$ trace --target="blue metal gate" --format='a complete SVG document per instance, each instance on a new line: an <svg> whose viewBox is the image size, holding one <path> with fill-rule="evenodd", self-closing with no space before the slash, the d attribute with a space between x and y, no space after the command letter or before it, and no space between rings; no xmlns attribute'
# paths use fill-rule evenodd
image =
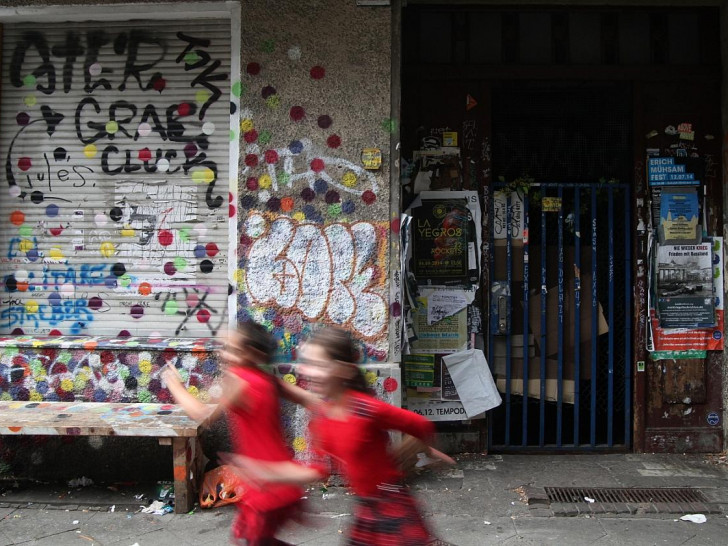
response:
<svg viewBox="0 0 728 546"><path fill-rule="evenodd" d="M513 190L502 184L493 186L489 204L490 240L490 314L487 351L489 363L504 403L489 414L489 447L494 450L567 450L628 449L631 443L631 289L631 223L629 186L617 183L587 184L543 183Z"/></svg>

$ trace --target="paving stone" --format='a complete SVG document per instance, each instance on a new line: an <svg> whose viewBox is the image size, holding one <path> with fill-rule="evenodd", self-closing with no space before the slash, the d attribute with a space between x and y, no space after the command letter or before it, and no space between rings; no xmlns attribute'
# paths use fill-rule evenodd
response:
<svg viewBox="0 0 728 546"><path fill-rule="evenodd" d="M566 517L573 517L578 515L579 511L574 503L551 503L551 509L555 516Z"/></svg>
<svg viewBox="0 0 728 546"><path fill-rule="evenodd" d="M539 504L548 505L550 502L549 498L547 494L543 488L536 487L528 485L522 486L522 488L527 500L527 505Z"/></svg>
<svg viewBox="0 0 728 546"><path fill-rule="evenodd" d="M552 517L555 515L552 509L542 507L542 505L535 505L536 507L529 509L528 516L531 517Z"/></svg>

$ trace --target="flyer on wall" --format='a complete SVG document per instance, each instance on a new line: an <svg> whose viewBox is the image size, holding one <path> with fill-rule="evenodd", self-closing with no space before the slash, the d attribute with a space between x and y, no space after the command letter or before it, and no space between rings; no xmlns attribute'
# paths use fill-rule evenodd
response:
<svg viewBox="0 0 728 546"><path fill-rule="evenodd" d="M710 327L697 328L693 327L673 328L666 328L661 326L654 291L650 291L649 309L650 317L649 326L650 350L661 352L680 352L700 350L723 350L724 311L723 292L724 268L723 249L723 239L719 237L713 237L711 245L711 283L713 290L712 296L714 304L714 325ZM655 271L653 278L658 275Z"/></svg>

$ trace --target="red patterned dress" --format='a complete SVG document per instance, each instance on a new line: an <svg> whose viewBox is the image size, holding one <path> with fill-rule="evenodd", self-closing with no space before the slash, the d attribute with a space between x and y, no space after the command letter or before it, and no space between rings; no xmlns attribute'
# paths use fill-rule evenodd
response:
<svg viewBox="0 0 728 546"><path fill-rule="evenodd" d="M423 417L355 391L347 391L348 415L342 419L331 418L321 411L314 413L310 427L314 442L314 449L318 454L330 456L341 465L341 469L356 496L354 519L346 544L353 546L419 546L437 541L432 536L424 523L417 505L407 488L401 485L402 475L387 449L389 430L398 430L427 442L434 431L434 425Z"/></svg>
<svg viewBox="0 0 728 546"><path fill-rule="evenodd" d="M229 371L245 381L248 385L245 391L246 409L233 406L228 408L228 419L234 449L236 453L258 460L276 462L292 460L292 456L284 441L282 432L279 393L275 378L258 368L242 367L234 367ZM241 501L237 503L238 513L232 528L233 540L247 540L247 544L251 546L274 543L273 538L278 530L286 521L299 515L303 490L299 486L269 484L263 489L251 487L247 489Z"/></svg>

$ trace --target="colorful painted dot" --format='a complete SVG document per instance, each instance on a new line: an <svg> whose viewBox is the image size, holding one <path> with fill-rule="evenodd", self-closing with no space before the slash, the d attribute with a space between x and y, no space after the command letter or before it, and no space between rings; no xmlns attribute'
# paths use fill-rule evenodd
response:
<svg viewBox="0 0 728 546"><path fill-rule="evenodd" d="M177 112L179 116L187 116L190 114L191 110L191 105L188 103L184 102L179 104L177 108Z"/></svg>
<svg viewBox="0 0 728 546"><path fill-rule="evenodd" d="M303 107L299 106L292 106L289 113L290 118L294 121L302 121L305 117L305 111Z"/></svg>
<svg viewBox="0 0 728 546"><path fill-rule="evenodd" d="M246 182L246 186L247 190L251 191L255 191L257 190L259 186L258 179L254 177L249 177Z"/></svg>
<svg viewBox="0 0 728 546"><path fill-rule="evenodd" d="M33 87L37 84L37 80L36 76L32 74L27 74L23 79L23 85L27 87Z"/></svg>
<svg viewBox="0 0 728 546"><path fill-rule="evenodd" d="M215 174L213 170L209 168L205 167L206 168L196 170L193 172L191 177L194 183L210 183L215 180Z"/></svg>
<svg viewBox="0 0 728 546"><path fill-rule="evenodd" d="M377 375L376 373L371 371L367 371L364 375L366 383L370 386L374 386L376 384L377 380Z"/></svg>
<svg viewBox="0 0 728 546"><path fill-rule="evenodd" d="M219 247L213 242L209 242L205 247L206 252L207 256L212 257L216 256L219 252Z"/></svg>
<svg viewBox="0 0 728 546"><path fill-rule="evenodd" d="M304 188L301 192L301 197L304 201L309 202L316 198L315 197L316 195L314 191L309 188Z"/></svg>
<svg viewBox="0 0 728 546"><path fill-rule="evenodd" d="M106 123L105 128L105 129L108 134L115 134L118 130L119 129L118 122L114 121L115 120L111 120Z"/></svg>
<svg viewBox="0 0 728 546"><path fill-rule="evenodd" d="M18 164L17 162L18 167L21 171L25 171L29 170L32 166L32 162L30 158L28 157L22 157L18 159Z"/></svg>
<svg viewBox="0 0 728 546"><path fill-rule="evenodd" d="M278 181L282 186L289 185L290 179L290 174L284 171L282 171L277 173L277 177Z"/></svg>
<svg viewBox="0 0 728 546"><path fill-rule="evenodd" d="M33 300L28 300L25 304L25 306L26 312L31 313L37 313L39 308L39 305L37 301Z"/></svg>
<svg viewBox="0 0 728 546"><path fill-rule="evenodd" d="M25 220L25 216L23 212L19 210L16 210L11 213L10 218L11 223L17 226L19 226L23 224Z"/></svg>
<svg viewBox="0 0 728 546"><path fill-rule="evenodd" d="M254 76L258 75L261 71L261 67L259 63L255 62L249 62L246 67L246 71L249 75Z"/></svg>
<svg viewBox="0 0 728 546"><path fill-rule="evenodd" d="M236 140L237 139L237 135L236 131L231 129L229 132L229 140L232 142Z"/></svg>
<svg viewBox="0 0 728 546"><path fill-rule="evenodd" d="M182 242L188 242L190 238L190 228L188 227L181 227L183 228L179 228L177 232L179 237Z"/></svg>
<svg viewBox="0 0 728 546"><path fill-rule="evenodd" d="M215 124L212 122L205 122L202 127L202 133L209 136L213 134L215 130Z"/></svg>
<svg viewBox="0 0 728 546"><path fill-rule="evenodd" d="M172 315L176 314L179 308L179 305L176 300L167 300L163 306L163 312L168 315Z"/></svg>
<svg viewBox="0 0 728 546"><path fill-rule="evenodd" d="M144 313L144 307L140 305L136 304L137 305L133 305L130 309L130 315L135 319L139 319L143 317Z"/></svg>
<svg viewBox="0 0 728 546"><path fill-rule="evenodd" d="M277 109L280 105L281 100L278 94L268 97L265 102L268 108L272 110Z"/></svg>
<svg viewBox="0 0 728 546"><path fill-rule="evenodd" d="M210 319L211 315L209 310L205 309L200 309L197 313L196 315L198 322L203 323L207 323Z"/></svg>
<svg viewBox="0 0 728 546"><path fill-rule="evenodd" d="M260 203L267 203L267 202L270 197L270 192L266 190L262 190L260 191L259 191L257 196Z"/></svg>
<svg viewBox="0 0 728 546"><path fill-rule="evenodd" d="M240 128L242 132L246 132L250 131L254 129L254 124L252 120L248 118L246 118L240 121Z"/></svg>
<svg viewBox="0 0 728 546"><path fill-rule="evenodd" d="M84 155L88 158L92 158L96 156L97 152L97 147L93 144L89 144L84 147Z"/></svg>
<svg viewBox="0 0 728 546"><path fill-rule="evenodd" d="M269 132L271 131L263 130L260 134L258 140L258 142L262 145L267 145L270 141L273 135Z"/></svg>
<svg viewBox="0 0 728 546"><path fill-rule="evenodd" d="M317 173L323 171L325 167L325 164L323 160L319 158L316 158L312 160L310 164L311 170Z"/></svg>
<svg viewBox="0 0 728 546"><path fill-rule="evenodd" d="M160 230L158 234L158 240L160 245L166 247L172 244L174 237L172 232L168 230Z"/></svg>
<svg viewBox="0 0 728 546"><path fill-rule="evenodd" d="M211 92L204 90L200 90L195 93L195 99L198 104L202 104L206 103L211 96Z"/></svg>
<svg viewBox="0 0 728 546"><path fill-rule="evenodd" d="M392 377L389 377L385 379L383 383L383 387L386 392L391 392L389 393L396 391L398 387L398 383L396 379Z"/></svg>
<svg viewBox="0 0 728 546"><path fill-rule="evenodd" d="M147 282L143 282L139 284L138 291L140 295L145 296L150 295L152 290L151 284Z"/></svg>
<svg viewBox="0 0 728 546"><path fill-rule="evenodd" d="M326 193L325 198L325 200L327 204L331 204L340 202L340 196L338 192L334 190L330 190Z"/></svg>
<svg viewBox="0 0 728 546"><path fill-rule="evenodd" d="M247 154L245 157L244 161L247 167L254 167L258 165L258 156L255 154Z"/></svg>
<svg viewBox="0 0 728 546"><path fill-rule="evenodd" d="M252 129L253 130L247 131L245 132L243 136L245 142L251 144L255 142L258 138L258 134L256 130Z"/></svg>
<svg viewBox="0 0 728 546"><path fill-rule="evenodd" d="M323 79L325 75L325 71L324 67L318 65L313 67L310 70L310 75L312 79L317 80Z"/></svg>
<svg viewBox="0 0 728 546"><path fill-rule="evenodd" d="M268 86L263 87L261 91L261 96L264 100L276 94L276 89L272 86L268 85Z"/></svg>
<svg viewBox="0 0 728 546"><path fill-rule="evenodd" d="M139 136L145 137L151 134L151 129L152 129L150 124L146 122L141 122L143 123L140 123L137 129L137 134L138 132Z"/></svg>
<svg viewBox="0 0 728 546"><path fill-rule="evenodd" d="M190 142L185 145L184 149L184 153L186 158L192 158L196 155L198 150L197 146L194 143Z"/></svg>
<svg viewBox="0 0 728 546"><path fill-rule="evenodd" d="M23 112L19 112L16 116L16 122L19 126L23 126L27 125L30 121L30 117L27 113Z"/></svg>
<svg viewBox="0 0 728 546"><path fill-rule="evenodd" d="M197 244L194 249L193 253L196 258L202 258L206 256L207 255L205 247L201 244Z"/></svg>
<svg viewBox="0 0 728 546"><path fill-rule="evenodd" d="M296 61L300 60L301 56L301 50L299 46L292 46L292 47L288 49L287 54L290 60Z"/></svg>
<svg viewBox="0 0 728 546"><path fill-rule="evenodd" d="M24 104L28 107L33 107L37 103L37 99L34 95L31 95L24 97Z"/></svg>
<svg viewBox="0 0 728 546"><path fill-rule="evenodd" d="M336 217L340 215L342 211L342 207L340 203L336 203L329 205L329 206L327 210L328 215L332 217Z"/></svg>
<svg viewBox="0 0 728 546"><path fill-rule="evenodd" d="M280 199L276 197L272 197L267 201L266 205L268 209L272 212L278 212L280 209Z"/></svg>
<svg viewBox="0 0 728 546"><path fill-rule="evenodd" d="M243 84L239 81L235 81L237 82L234 82L231 88L231 92L235 97L239 97L245 92Z"/></svg>
<svg viewBox="0 0 728 546"><path fill-rule="evenodd" d="M19 228L18 233L21 237L31 237L33 234L33 230L32 226L24 225Z"/></svg>
<svg viewBox="0 0 728 546"><path fill-rule="evenodd" d="M294 202L293 198L289 197L286 197L282 198L280 203L280 207L283 212L289 212L294 209L293 208L294 206Z"/></svg>
<svg viewBox="0 0 728 546"><path fill-rule="evenodd" d="M174 262L166 262L163 267L165 274L171 276L175 275L176 271L176 269L173 263Z"/></svg>
<svg viewBox="0 0 728 546"><path fill-rule="evenodd" d="M294 213L292 216L293 219L299 222L303 222L305 219L305 215L304 213L299 211L299 212Z"/></svg>
<svg viewBox="0 0 728 546"><path fill-rule="evenodd" d="M139 149L138 156L139 160L143 161L147 161L151 160L152 156L151 151L149 148L144 148L140 150Z"/></svg>
<svg viewBox="0 0 728 546"><path fill-rule="evenodd" d="M184 57L185 64L192 65L196 63L202 59L196 51L190 51Z"/></svg>
<svg viewBox="0 0 728 546"><path fill-rule="evenodd" d="M275 164L278 160L279 158L278 153L274 150L267 150L264 155L266 163L271 164Z"/></svg>
<svg viewBox="0 0 728 546"><path fill-rule="evenodd" d="M317 118L317 123L320 128L325 129L329 128L332 124L332 120L330 116L326 115L322 115Z"/></svg>
<svg viewBox="0 0 728 546"><path fill-rule="evenodd" d="M19 197L21 193L21 188L17 185L11 185L8 190L8 194L12 197Z"/></svg>
<svg viewBox="0 0 728 546"><path fill-rule="evenodd" d="M178 256L174 258L173 262L176 270L179 271L183 271L186 269L187 265L187 260L182 257Z"/></svg>
<svg viewBox="0 0 728 546"><path fill-rule="evenodd" d="M170 164L168 160L164 158L160 158L156 163L156 167L159 172L166 172L169 170Z"/></svg>
<svg viewBox="0 0 728 546"><path fill-rule="evenodd" d="M349 200L350 201L345 201L342 205L341 209L344 214L352 214L355 210L356 208L354 202Z"/></svg>
<svg viewBox="0 0 728 546"><path fill-rule="evenodd" d="M346 187L350 187L350 188L355 186L357 182L357 178L355 174L353 172L349 171L350 172L345 173L342 178L342 182Z"/></svg>
<svg viewBox="0 0 728 546"><path fill-rule="evenodd" d="M292 445L294 451L299 453L304 451L307 449L307 445L306 440L302 437L297 437L293 440Z"/></svg>
<svg viewBox="0 0 728 546"><path fill-rule="evenodd" d="M166 88L166 80L160 76L156 76L152 78L152 86L154 90L160 93Z"/></svg>
<svg viewBox="0 0 728 546"><path fill-rule="evenodd" d="M113 256L115 252L115 247L113 243L109 241L101 242L100 248L100 252L104 257L109 258Z"/></svg>
<svg viewBox="0 0 728 546"><path fill-rule="evenodd" d="M366 190L362 195L362 200L368 205L370 205L376 201L376 197L375 193L370 190Z"/></svg>
<svg viewBox="0 0 728 546"><path fill-rule="evenodd" d="M272 183L272 179L270 175L266 174L263 174L258 180L259 189L260 188L264 189L268 189L271 187Z"/></svg>
<svg viewBox="0 0 728 546"><path fill-rule="evenodd" d="M382 129L387 132L389 133L393 133L395 132L397 127L397 123L396 119L385 119L381 124Z"/></svg>
<svg viewBox="0 0 728 546"><path fill-rule="evenodd" d="M341 139L338 135L334 134L331 134L327 139L327 146L330 148L335 149L341 146Z"/></svg>
<svg viewBox="0 0 728 546"><path fill-rule="evenodd" d="M102 65L99 63L94 63L89 66L88 71L90 75L95 77L100 75L102 72Z"/></svg>

